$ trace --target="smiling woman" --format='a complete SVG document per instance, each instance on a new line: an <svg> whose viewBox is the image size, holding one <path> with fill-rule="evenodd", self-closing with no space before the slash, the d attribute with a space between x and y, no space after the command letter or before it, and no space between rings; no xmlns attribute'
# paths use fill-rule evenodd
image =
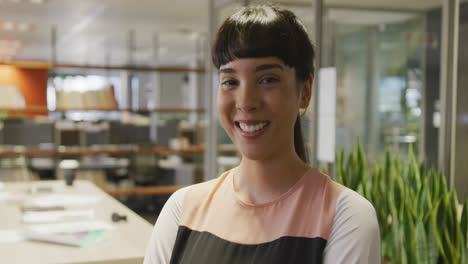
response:
<svg viewBox="0 0 468 264"><path fill-rule="evenodd" d="M225 21L218 31L212 52L213 62L220 72L217 106L222 125L242 155L241 164L213 180L181 189L171 196L157 220L146 254L145 263L291 263L380 263L379 231L374 208L369 202L354 192L334 182L330 178L307 164L300 126L299 111L309 106L312 86L314 50L304 27L292 12L269 5L243 8Z"/></svg>
<svg viewBox="0 0 468 264"><path fill-rule="evenodd" d="M218 110L221 121L226 131L243 155L253 160L284 159L276 154L294 156L294 123L299 122L298 113L301 102L303 106L307 105L310 98L311 81L304 83L297 83L294 70L276 57L266 57L264 58L245 58L232 61L220 67L220 87L218 91Z"/></svg>

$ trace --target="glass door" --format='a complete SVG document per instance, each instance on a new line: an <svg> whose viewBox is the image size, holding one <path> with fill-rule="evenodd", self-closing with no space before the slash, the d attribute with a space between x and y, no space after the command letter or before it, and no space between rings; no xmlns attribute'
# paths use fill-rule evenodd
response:
<svg viewBox="0 0 468 264"><path fill-rule="evenodd" d="M421 105L424 76L424 28L425 24L424 15L419 12L400 12L380 10L328 8L326 25L327 23L326 37L331 45L324 45L324 63L336 68L337 77L336 138L337 150L344 148L346 152L352 149L358 138L369 156L377 157L383 153L388 146L395 152L406 153L410 143L416 151L421 139Z"/></svg>

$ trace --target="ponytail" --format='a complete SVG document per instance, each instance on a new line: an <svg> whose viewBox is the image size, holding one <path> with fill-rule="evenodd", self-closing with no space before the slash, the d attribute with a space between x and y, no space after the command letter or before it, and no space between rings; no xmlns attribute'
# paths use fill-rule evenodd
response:
<svg viewBox="0 0 468 264"><path fill-rule="evenodd" d="M295 150L298 156L306 163L308 163L308 159L306 150L304 140L302 133L301 123L300 119L300 115L298 115L294 126L294 142Z"/></svg>

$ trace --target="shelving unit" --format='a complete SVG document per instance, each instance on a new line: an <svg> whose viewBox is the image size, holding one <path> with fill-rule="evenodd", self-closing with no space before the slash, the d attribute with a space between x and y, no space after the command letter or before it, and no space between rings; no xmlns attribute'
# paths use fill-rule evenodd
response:
<svg viewBox="0 0 468 264"><path fill-rule="evenodd" d="M27 113L42 113L57 112L80 111L91 111L114 112L129 112L145 114L146 113L192 113L190 112L203 113L205 110L202 108L164 108L142 109L108 109L104 108L90 109L60 109L50 110L45 107L28 107L26 108L0 108L0 112L6 112L18 114Z"/></svg>
<svg viewBox="0 0 468 264"><path fill-rule="evenodd" d="M201 171L205 148L202 140L197 142L202 143L177 150L162 146L142 146L136 143L113 143L102 145L98 147L86 147L81 138L78 145L69 147L60 146L60 136L56 125L55 140L51 147L42 149L31 146L23 148L0 148L0 158L22 158L27 166L32 159L42 158L52 160L57 168L60 161L66 159L78 159L89 158L93 159L101 157L118 158L127 158L134 166L138 166L138 159L156 159L156 161L161 157L170 155L189 156ZM128 108L124 106L123 109L111 108L67 108L59 107L53 110L43 106L28 106L24 108L0 108L0 113L5 118L15 118L30 119L37 115L48 116L53 119L60 117L55 113L62 113L64 118L66 114L76 112L113 112L139 114L151 117L158 113L170 113L205 114L206 109L202 108L161 107L147 108ZM81 65L35 61L10 61L8 65L26 69L45 69L53 72L59 69L76 69L113 70L126 71L130 73L147 72L188 73L203 73L204 69L200 67L161 67L126 65L109 66L99 65ZM110 194L118 196L149 195L164 195L169 194L183 186L181 185L149 186L107 190ZM230 155L238 153L234 146L218 146L218 152ZM72 129L80 131L81 128L76 127ZM193 88L199 89L199 86Z"/></svg>
<svg viewBox="0 0 468 264"><path fill-rule="evenodd" d="M168 67L160 66L161 67L150 66L121 65L114 66L106 65L77 64L57 63L41 61L25 61L13 60L15 61L10 61L4 64L21 68L30 69L46 69L51 70L59 68L84 69L116 70L140 71L143 72L197 72L201 73L204 72L204 69L200 67Z"/></svg>
<svg viewBox="0 0 468 264"><path fill-rule="evenodd" d="M26 163L25 168L29 167L30 160L36 158L47 158L52 160L56 167L61 159L76 159L99 157L128 158L133 161L133 157L150 155L156 158L160 156L177 155L181 156L194 155L195 159L199 162L205 149L203 144L196 145L178 150L163 146L142 147L137 144L129 145L104 145L97 147L81 147L75 146L67 147L54 145L54 147L46 149L18 147L12 147L0 148L0 158L24 158ZM110 195L122 196L168 195L185 185L163 185L161 186L144 186L126 187L114 189L104 188ZM43 107L29 107L25 109L0 109L0 111L9 111L22 114L26 114L31 112L38 113L62 112L71 111L117 111L113 109L59 109L51 111ZM195 112L202 113L204 109L170 108L156 108L154 109L126 110L117 110L120 112L129 111L133 113L171 112L184 112L188 113ZM237 151L234 145L220 145L217 152L229 155L236 155Z"/></svg>
<svg viewBox="0 0 468 264"><path fill-rule="evenodd" d="M114 149L78 148L72 148L61 150L47 150L35 149L13 150L0 150L0 158L16 158L23 157L28 159L33 158L51 158L58 160L76 157L90 157L95 156L128 157L134 155L185 155L200 154L204 152L204 145L199 145L183 149L177 150L171 149L167 147L138 148L126 149ZM135 196L158 195L169 195L187 185L157 185L159 186L130 187L111 189L105 187L105 191L111 195L116 196ZM223 145L218 147L218 151L221 153L227 153L234 154L238 152L233 144L228 146Z"/></svg>
<svg viewBox="0 0 468 264"><path fill-rule="evenodd" d="M179 189L185 187L185 185L174 185L170 186L159 186L143 187L125 188L121 188L113 190L104 190L109 194L115 196L123 196L144 195L169 195L173 193Z"/></svg>
<svg viewBox="0 0 468 264"><path fill-rule="evenodd" d="M199 145L177 150L166 147L137 148L131 149L123 149L87 148L71 148L63 150L49 150L35 149L13 150L0 150L0 157L16 157L20 156L29 157L58 157L56 158L75 156L95 156L99 155L122 156L135 155L137 154L174 155L195 154L204 152L204 145ZM237 153L235 146L218 146L218 152L223 153Z"/></svg>

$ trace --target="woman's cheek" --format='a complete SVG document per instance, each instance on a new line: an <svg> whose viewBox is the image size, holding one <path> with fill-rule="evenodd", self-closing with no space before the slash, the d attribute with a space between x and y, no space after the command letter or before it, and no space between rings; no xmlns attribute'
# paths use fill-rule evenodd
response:
<svg viewBox="0 0 468 264"><path fill-rule="evenodd" d="M232 115L232 105L234 101L227 96L221 94L221 93L222 92L218 93L217 102L217 111L225 129L227 129L226 125L229 121L230 123L229 119Z"/></svg>
<svg viewBox="0 0 468 264"><path fill-rule="evenodd" d="M217 101L217 108L218 112L220 115L224 115L227 109L227 103L226 96L223 95L222 92L218 92Z"/></svg>

